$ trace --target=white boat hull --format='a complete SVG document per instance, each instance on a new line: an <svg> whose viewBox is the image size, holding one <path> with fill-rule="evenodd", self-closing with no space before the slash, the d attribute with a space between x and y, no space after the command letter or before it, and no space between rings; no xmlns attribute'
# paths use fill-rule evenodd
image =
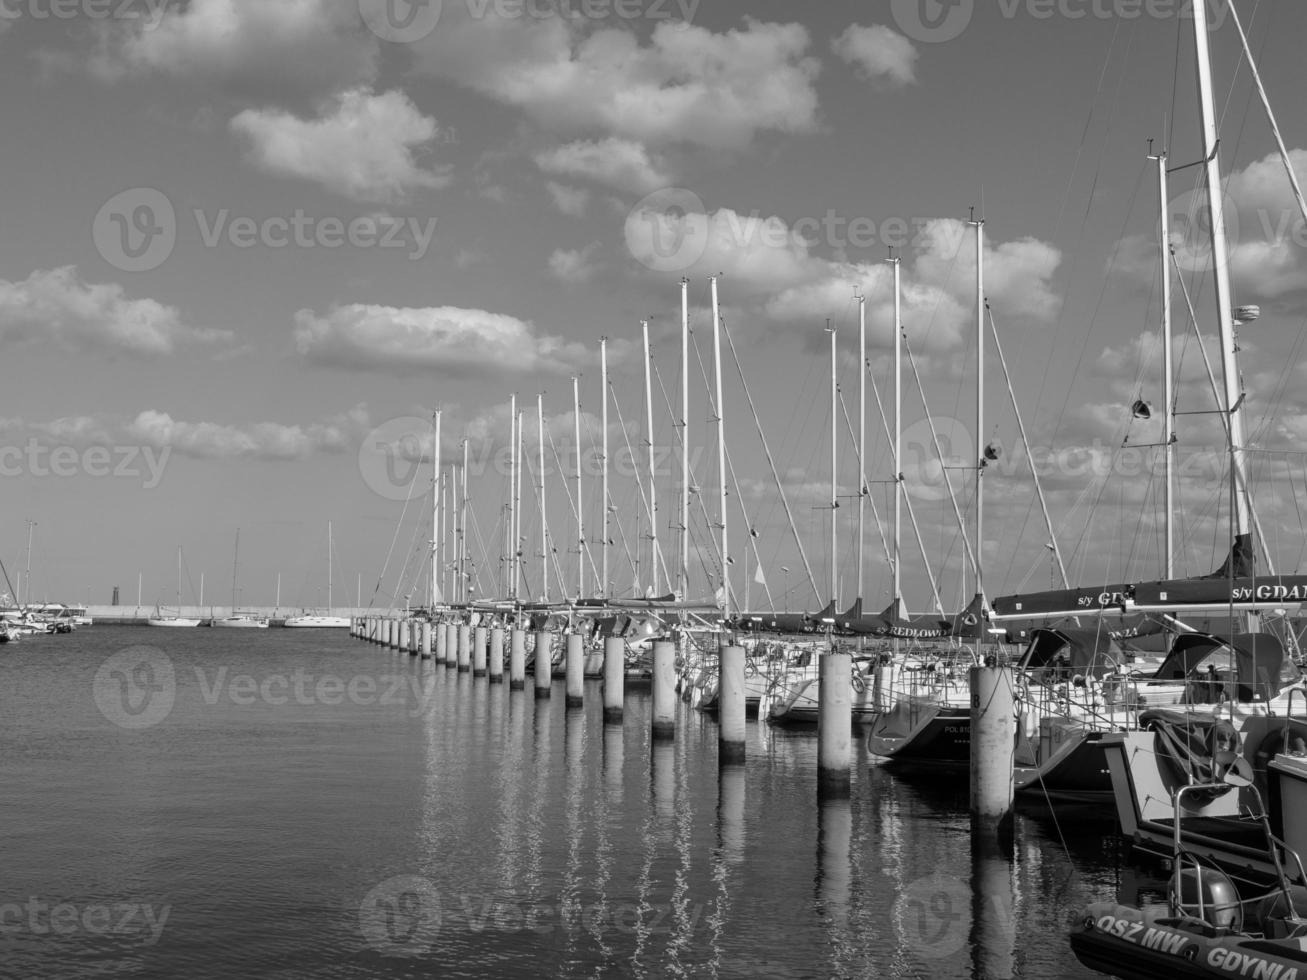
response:
<svg viewBox="0 0 1307 980"><path fill-rule="evenodd" d="M268 620L248 617L228 617L226 618L212 620L211 626L217 628L269 628Z"/></svg>
<svg viewBox="0 0 1307 980"><path fill-rule="evenodd" d="M198 627L200 623L199 619L171 617L167 618L151 618L147 620L147 625L154 627L162 627L179 628Z"/></svg>
<svg viewBox="0 0 1307 980"><path fill-rule="evenodd" d="M347 628L352 624L348 617L307 615L288 618L283 625L288 628Z"/></svg>

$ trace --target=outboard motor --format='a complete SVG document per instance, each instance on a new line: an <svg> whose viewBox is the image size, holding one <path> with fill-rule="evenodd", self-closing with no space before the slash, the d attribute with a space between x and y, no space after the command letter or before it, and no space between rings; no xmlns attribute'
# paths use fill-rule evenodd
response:
<svg viewBox="0 0 1307 980"><path fill-rule="evenodd" d="M1179 875L1179 897L1173 894L1176 886L1172 885L1171 905L1183 915L1200 918L1215 928L1240 932L1243 926L1243 913L1237 890L1229 877L1217 869L1198 866L1184 868Z"/></svg>

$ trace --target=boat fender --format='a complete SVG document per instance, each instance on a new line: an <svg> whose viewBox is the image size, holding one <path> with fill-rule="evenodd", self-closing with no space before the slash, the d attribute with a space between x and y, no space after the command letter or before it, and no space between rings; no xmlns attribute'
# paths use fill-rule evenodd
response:
<svg viewBox="0 0 1307 980"><path fill-rule="evenodd" d="M860 672L855 671L852 678L853 682L853 687L860 693L865 692L867 686L865 676Z"/></svg>

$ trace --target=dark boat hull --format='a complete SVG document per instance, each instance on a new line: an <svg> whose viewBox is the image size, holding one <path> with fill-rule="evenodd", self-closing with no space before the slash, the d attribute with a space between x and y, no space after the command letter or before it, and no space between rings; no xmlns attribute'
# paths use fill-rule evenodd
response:
<svg viewBox="0 0 1307 980"><path fill-rule="evenodd" d="M954 705L901 701L893 709L878 716L872 726L867 741L869 751L888 762L904 765L961 768L970 765L971 743L971 720L969 708Z"/></svg>

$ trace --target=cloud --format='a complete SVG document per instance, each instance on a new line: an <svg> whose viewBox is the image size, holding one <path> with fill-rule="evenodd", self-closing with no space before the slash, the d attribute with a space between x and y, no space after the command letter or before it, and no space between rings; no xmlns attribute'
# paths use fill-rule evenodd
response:
<svg viewBox="0 0 1307 980"><path fill-rule="evenodd" d="M918 52L907 38L891 29L880 25L864 26L850 25L839 37L832 40L832 49L837 56L855 68L860 78L873 81L884 81L892 85L903 86L915 83L914 68Z"/></svg>
<svg viewBox="0 0 1307 980"><path fill-rule="evenodd" d="M105 23L97 51L86 63L95 75L113 82L126 76L157 73L241 90L323 92L372 81L377 72L379 41L363 24L356 4L325 0L192 0L185 4L169 3L139 20L116 19Z"/></svg>
<svg viewBox="0 0 1307 980"><path fill-rule="evenodd" d="M574 217L582 217L587 209L592 194L586 189L567 186L551 181L547 181L546 186L555 206L564 214Z"/></svg>
<svg viewBox="0 0 1307 980"><path fill-rule="evenodd" d="M246 109L230 121L231 130L248 141L250 160L269 173L311 180L334 192L356 200L387 203L403 200L407 193L418 188L439 188L450 182L446 169L424 170L415 161L414 152L429 147L439 131L435 120L422 114L402 91L394 90L376 96L363 88L344 92L314 120L302 120L286 112L270 109Z"/></svg>
<svg viewBox="0 0 1307 980"><path fill-rule="evenodd" d="M304 426L267 422L238 426L209 422L189 422L173 419L169 413L145 409L122 430L128 438L159 448L170 447L174 453L200 458L217 459L246 458L287 461L303 459L318 453L341 453L352 447L355 420L344 418Z"/></svg>
<svg viewBox="0 0 1307 980"><path fill-rule="evenodd" d="M229 331L195 328L183 324L179 310L150 299L126 299L123 288L116 284L89 284L82 281L73 265L46 271L37 270L22 282L0 281L0 343L14 344L49 339L72 351L95 350L151 356L172 354L179 345L189 343L228 343L233 337Z"/></svg>
<svg viewBox="0 0 1307 980"><path fill-rule="evenodd" d="M672 178L650 155L646 147L640 143L624 139L610 138L604 140L575 142L536 154L535 162L542 171L550 175L587 179L615 189L643 195L672 183Z"/></svg>
<svg viewBox="0 0 1307 980"><path fill-rule="evenodd" d="M595 241L580 249L574 250L557 249L550 255L549 266L551 274L563 282L574 285L589 281L599 269L595 257L601 246L601 242Z"/></svg>
<svg viewBox="0 0 1307 980"><path fill-rule="evenodd" d="M451 307L409 308L354 304L335 307L323 316L306 309L296 313L295 340L300 353L313 363L340 368L393 371L399 373L432 372L450 377L484 376L498 372L521 374L539 373L566 375L595 358L583 345L554 336L540 335L531 322L482 310Z"/></svg>
<svg viewBox="0 0 1307 980"><path fill-rule="evenodd" d="M808 133L816 127L818 100L814 85L820 64L808 55L809 34L801 25L766 23L747 17L742 28L716 33L697 26L659 22L646 45L631 31L614 27L591 30L562 18L475 16L461 5L445 5L439 29L415 46L420 69L463 85L499 102L519 108L539 124L556 132L599 133L656 146L679 144L727 150L746 149L761 132Z"/></svg>

